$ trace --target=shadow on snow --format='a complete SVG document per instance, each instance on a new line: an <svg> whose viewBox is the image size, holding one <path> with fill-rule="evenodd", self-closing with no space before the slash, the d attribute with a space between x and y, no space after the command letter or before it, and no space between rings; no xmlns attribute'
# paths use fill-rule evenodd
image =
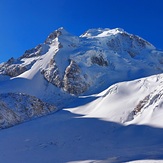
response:
<svg viewBox="0 0 163 163"><path fill-rule="evenodd" d="M44 117L37 119L34 123L31 121L0 132L0 136L1 142L0 146L1 154L0 158L6 162L10 162L13 158L17 162L24 162L24 160L29 158L30 162L43 162L41 163L50 162L55 162L60 163L87 160L108 160L105 162L119 163L128 161L150 159L163 159L163 141L162 137L163 133L163 129L144 125L136 125L124 126L120 124L112 122L105 121L95 118L85 118L80 115L77 115L64 110L61 110L55 114ZM22 141L26 138L29 138L32 144L24 142ZM37 144L47 144L44 146L40 146ZM12 142L8 147L7 142ZM29 148L24 149L26 144ZM4 151L7 155L2 155Z"/></svg>

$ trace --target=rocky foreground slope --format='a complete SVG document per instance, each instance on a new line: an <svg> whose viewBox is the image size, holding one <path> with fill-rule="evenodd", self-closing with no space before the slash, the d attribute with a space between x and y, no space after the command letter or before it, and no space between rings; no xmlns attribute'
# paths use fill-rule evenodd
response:
<svg viewBox="0 0 163 163"><path fill-rule="evenodd" d="M33 96L28 95L20 93L7 93L3 94L0 94L0 128L6 128L23 122L29 120L45 115L46 115L57 110L58 109L54 106L41 101L41 100Z"/></svg>

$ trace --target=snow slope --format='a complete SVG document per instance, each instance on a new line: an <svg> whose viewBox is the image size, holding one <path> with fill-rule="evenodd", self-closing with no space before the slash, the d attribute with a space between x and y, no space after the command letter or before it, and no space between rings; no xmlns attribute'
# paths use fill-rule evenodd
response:
<svg viewBox="0 0 163 163"><path fill-rule="evenodd" d="M127 125L133 124L150 125L157 127L163 127L163 121L161 117L163 116L163 74L159 74L161 75L156 75L128 82L124 82L113 85L104 91L98 94L89 96L82 96L77 100L84 100L90 98L95 99L90 103L86 103L85 105L73 108L67 110L75 114L80 114L87 118L95 117L103 120L110 121Z"/></svg>
<svg viewBox="0 0 163 163"><path fill-rule="evenodd" d="M106 90L98 94L90 96L82 96L70 106L53 114L4 130L0 132L0 158L2 162L8 163L12 162L39 163L51 163L55 162L60 163L68 162L75 163L93 163L91 162L100 163L142 162L163 162L163 138L162 140L163 130L162 114L163 112L163 94L162 89L163 75L156 75L150 77L128 82L119 83L110 87ZM144 103L140 111L133 114L133 112L138 104L149 94L149 98ZM158 98L153 98L157 96Z"/></svg>

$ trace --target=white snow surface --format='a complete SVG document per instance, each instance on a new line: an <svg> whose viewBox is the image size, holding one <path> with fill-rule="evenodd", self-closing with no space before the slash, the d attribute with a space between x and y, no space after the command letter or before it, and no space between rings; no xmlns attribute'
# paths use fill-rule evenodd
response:
<svg viewBox="0 0 163 163"><path fill-rule="evenodd" d="M109 163L132 162L163 162L163 141L162 137L163 133L163 123L162 119L163 111L163 94L162 89L163 75L161 74L145 78L139 79L134 81L118 83L110 87L101 93L89 96L82 96L75 101L68 107L53 114L4 130L0 132L0 157L2 162L8 163L12 162L39 163L54 163L52 162L62 163L66 162L73 163ZM142 108L137 114L132 114L135 107L147 96L149 96Z"/></svg>
<svg viewBox="0 0 163 163"><path fill-rule="evenodd" d="M33 49L26 51L24 55L17 59L11 59L6 63L0 64L0 93L6 94L11 92L16 93L23 93L35 96L48 103L57 105L56 107L62 109L55 113L23 123L7 129L0 130L0 162L9 163L94 163L147 162L163 162L163 93L163 52L158 50L151 44L139 37L128 33L119 28L113 29L90 29L79 37L71 35L62 28L60 28L48 36L44 43L39 45ZM81 82L88 84L88 89L77 96L68 93L67 87L55 86L61 81L67 80L68 75L76 79L76 83L80 86ZM65 75L71 65L69 61L73 61L77 65L78 69L74 71L78 75L77 77L72 74ZM55 74L58 78L49 82L42 74L46 71L47 79ZM18 105L15 101L14 106Z"/></svg>
<svg viewBox="0 0 163 163"><path fill-rule="evenodd" d="M79 101L83 100L84 101L88 99L95 99L91 102L81 106L68 109L64 109L74 114L78 114L83 115L84 118L91 118L91 117L100 119L106 121L110 121L118 123L121 123L125 125L137 124L142 125L148 125L158 127L163 127L163 121L161 118L163 115L163 74L159 74L161 75L157 75L136 80L128 82L124 82L113 85L104 91L98 94L89 96L83 96L79 97Z"/></svg>

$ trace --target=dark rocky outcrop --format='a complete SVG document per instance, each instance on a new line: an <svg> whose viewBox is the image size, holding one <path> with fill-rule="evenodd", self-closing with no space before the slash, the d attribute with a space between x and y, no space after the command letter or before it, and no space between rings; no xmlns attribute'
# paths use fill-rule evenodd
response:
<svg viewBox="0 0 163 163"><path fill-rule="evenodd" d="M4 94L0 94L0 128L5 128L10 127L19 123L38 117L48 114L57 110L58 109L54 106L44 102L37 98L36 97L25 94L19 93L8 93Z"/></svg>

